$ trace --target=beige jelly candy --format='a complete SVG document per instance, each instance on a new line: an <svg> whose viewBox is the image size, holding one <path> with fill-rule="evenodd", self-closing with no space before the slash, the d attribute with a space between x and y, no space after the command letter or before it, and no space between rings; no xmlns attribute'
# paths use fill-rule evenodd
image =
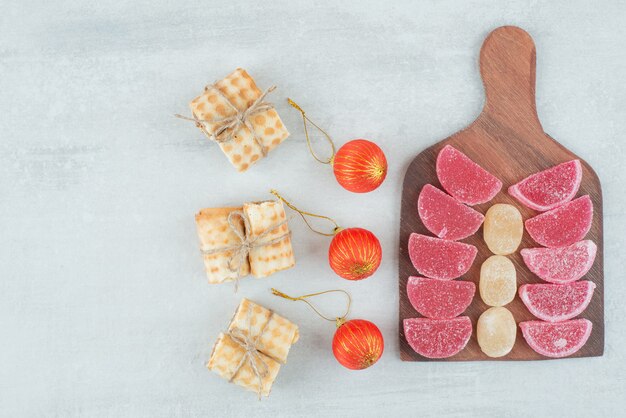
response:
<svg viewBox="0 0 626 418"><path fill-rule="evenodd" d="M511 302L514 298L517 290L516 279L516 271L512 262L507 257L496 255L490 257L482 264L480 272L479 292L484 303L490 306L503 306Z"/></svg>
<svg viewBox="0 0 626 418"><path fill-rule="evenodd" d="M510 311L503 307L492 307L483 313L478 320L477 325L477 339L482 351L489 357L502 357L509 353L513 347L515 342L517 330L516 323L514 318Z"/></svg>
<svg viewBox="0 0 626 418"><path fill-rule="evenodd" d="M485 216L483 230L483 236L486 243L489 248L494 254L503 255L507 255L515 252L521 242L523 231L523 223L521 214L514 206L507 204L494 204L487 212Z"/></svg>

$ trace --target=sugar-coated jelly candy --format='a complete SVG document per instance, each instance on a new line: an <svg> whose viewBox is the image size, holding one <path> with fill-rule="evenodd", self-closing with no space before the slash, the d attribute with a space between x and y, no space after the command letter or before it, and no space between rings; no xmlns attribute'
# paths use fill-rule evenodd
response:
<svg viewBox="0 0 626 418"><path fill-rule="evenodd" d="M516 337L517 329L515 319L509 310L503 307L492 307L482 313L477 322L477 338L480 348L487 356L495 358L504 356L508 354L514 346Z"/></svg>
<svg viewBox="0 0 626 418"><path fill-rule="evenodd" d="M483 221L484 217L482 214L467 206L461 203L454 198L430 184L426 184L422 189L418 198L418 213L425 227L431 232L440 238L451 240L459 240L474 234L479 228Z"/></svg>
<svg viewBox="0 0 626 418"><path fill-rule="evenodd" d="M461 316L451 319L409 318L403 320L404 334L407 342L416 353L428 358L445 358L450 357L458 353L467 345L472 333L472 323L468 316Z"/></svg>
<svg viewBox="0 0 626 418"><path fill-rule="evenodd" d="M436 172L439 180L444 189L451 195L461 202L470 205L475 205L489 201L499 192L502 186L502 182L467 156L450 145L447 145L439 152L436 163Z"/></svg>
<svg viewBox="0 0 626 418"><path fill-rule="evenodd" d="M578 241L582 240L589 231L591 227L593 216L593 204L589 196L585 195L547 212L526 220L525 223L526 229L531 237L540 245L551 248L568 246L573 244Z"/></svg>
<svg viewBox="0 0 626 418"><path fill-rule="evenodd" d="M523 335L526 341L531 348L538 353L547 357L558 358L569 356L577 352L580 348L584 346L590 335L593 327L591 321L584 319L575 319L571 320L553 323L541 321L526 321L519 324Z"/></svg>
<svg viewBox="0 0 626 418"><path fill-rule="evenodd" d="M550 248L530 248L522 249L520 252L527 267L540 278L548 282L560 284L570 283L579 279L585 275L591 268L594 262L597 250L597 246L591 240L583 240L566 247Z"/></svg>
<svg viewBox="0 0 626 418"><path fill-rule="evenodd" d="M519 290L519 296L522 301L534 316L545 321L552 322L558 322L574 318L583 312L589 304L592 298L596 285L590 281L580 281L566 284L526 284L521 286Z"/></svg>
<svg viewBox="0 0 626 418"><path fill-rule="evenodd" d="M484 303L490 306L503 306L511 302L514 298L517 290L516 277L516 271L514 265L507 257L496 255L490 257L482 264L480 273L479 292Z"/></svg>
<svg viewBox="0 0 626 418"><path fill-rule="evenodd" d="M409 277L407 284L407 294L410 302L417 312L426 317L437 319L451 319L463 313L470 304L475 293L475 285L473 282L457 280L444 280L419 277Z"/></svg>
<svg viewBox="0 0 626 418"><path fill-rule="evenodd" d="M582 178L582 167L579 160L572 160L534 174L507 189L509 193L527 207L539 211L545 211L553 209L571 200L576 194L580 186Z"/></svg>
<svg viewBox="0 0 626 418"><path fill-rule="evenodd" d="M477 248L469 244L436 238L416 233L412 233L409 238L408 249L410 258L415 268L423 275L431 278L448 280L459 277L467 272L471 266L477 253Z"/></svg>
<svg viewBox="0 0 626 418"><path fill-rule="evenodd" d="M515 252L521 242L523 231L523 223L521 214L518 209L511 205L507 204L495 204L486 212L483 229L483 237L488 247L494 254L501 255L507 255Z"/></svg>

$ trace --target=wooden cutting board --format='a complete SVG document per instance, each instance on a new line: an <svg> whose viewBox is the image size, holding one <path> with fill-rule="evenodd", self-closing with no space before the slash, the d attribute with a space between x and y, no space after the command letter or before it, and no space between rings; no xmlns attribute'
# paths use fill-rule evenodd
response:
<svg viewBox="0 0 626 418"><path fill-rule="evenodd" d="M486 95L483 111L470 126L423 151L410 164L404 179L401 207L399 254L399 322L401 359L407 361L430 361L413 351L404 337L403 322L404 318L419 317L407 298L406 285L409 276L418 275L409 258L407 245L410 234L416 232L432 236L420 221L417 210L418 195L424 185L430 183L442 189L435 172L435 164L438 153L445 145L452 145L504 182L502 190L492 201L473 207L484 214L494 203L508 203L517 207L525 220L538 213L523 206L506 193L508 187L529 175L557 164L577 158L581 160L583 171L582 183L577 197L589 193L594 205L594 216L592 226L586 238L596 242L598 249L594 265L584 279L593 281L597 286L590 305L580 316L593 322L593 329L587 344L571 357L602 356L604 347L604 331L602 199L600 182L594 170L584 161L557 142L544 132L537 115L535 99L535 45L530 35L518 27L506 26L492 31L484 42L480 52L480 70ZM492 359L483 354L476 340L476 325L478 317L489 307L482 302L478 290L480 266L491 254L483 240L482 227L476 234L462 241L478 247L478 254L470 270L460 279L475 281L477 291L472 303L465 313L472 320L473 334L465 349L456 355L443 361L506 360L542 360L548 358L535 353L526 343L518 327L516 342L511 352L502 358ZM523 263L519 249L538 246L524 230L523 240L517 252L509 256L516 268L518 285L541 282ZM507 307L518 322L535 319L517 296Z"/></svg>

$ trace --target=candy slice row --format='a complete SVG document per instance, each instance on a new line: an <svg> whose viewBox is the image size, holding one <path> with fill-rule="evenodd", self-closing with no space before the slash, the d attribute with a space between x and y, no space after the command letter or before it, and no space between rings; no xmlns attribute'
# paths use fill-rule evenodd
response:
<svg viewBox="0 0 626 418"><path fill-rule="evenodd" d="M473 299L476 289L474 282L452 280L466 273L473 262L477 252L475 247L467 244L435 238L415 233L409 238L409 254L415 268L422 274L430 277L410 277L407 282L407 297L417 312L424 316L423 318L407 318L403 323L405 338L414 351L427 358L445 358L455 355L465 347L472 333L472 326L469 317L461 316Z"/></svg>
<svg viewBox="0 0 626 418"><path fill-rule="evenodd" d="M522 285L519 290L520 299L534 316L541 320L519 323L522 334L530 347L539 354L549 357L560 358L574 354L588 341L593 325L588 319L572 319L584 312L592 298L596 285L590 281L578 281L592 268L598 248L591 240L582 240L590 230L593 218L593 203L588 195L574 199L582 180L582 168L579 160L572 160L532 175L509 188L509 193L529 208L544 212L524 222L530 237L544 247L521 249L521 255L528 269L548 283Z"/></svg>
<svg viewBox="0 0 626 418"><path fill-rule="evenodd" d="M407 318L403 323L405 338L414 351L427 358L447 358L459 353L467 344L472 334L472 325L469 317L461 315L471 303L477 289L473 282L454 280L467 272L473 263L477 254L476 247L458 241L476 233L485 219L483 215L467 205L473 205L489 201L498 193L502 186L500 181L462 153L451 146L446 146L439 153L436 164L437 176L445 192L430 184L425 185L420 192L417 205L418 213L423 224L435 237L414 233L409 238L408 249L410 258L417 271L425 277L409 277L407 284L407 296L412 305L423 318Z"/></svg>

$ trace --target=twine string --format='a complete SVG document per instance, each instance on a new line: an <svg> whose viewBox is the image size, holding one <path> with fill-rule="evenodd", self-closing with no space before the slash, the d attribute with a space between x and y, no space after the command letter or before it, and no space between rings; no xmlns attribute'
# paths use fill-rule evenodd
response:
<svg viewBox="0 0 626 418"><path fill-rule="evenodd" d="M316 214L301 210L288 201L282 196L274 188L269 191L291 209L297 212L302 218L310 230L320 235L327 236L333 236L337 234L337 233L343 229L338 225L336 221L329 217L322 215ZM314 228L311 224L307 218L307 216L327 220L333 223L335 227L331 233L322 232Z"/></svg>
<svg viewBox="0 0 626 418"><path fill-rule="evenodd" d="M269 371L269 367L262 357L257 348L259 338L261 337L272 317L274 312L270 310L270 315L257 336L253 340L252 335L252 309L250 304L247 311L248 334L246 334L238 328L234 328L227 333L235 343L237 343L245 352L228 382L232 382L235 377L246 362L248 362L258 380L258 389L257 391L258 399L261 400L263 385L263 380L267 375Z"/></svg>
<svg viewBox="0 0 626 418"><path fill-rule="evenodd" d="M274 288L271 289L273 295L281 297L288 300L305 302L317 315L326 320L331 322L335 322L338 327L342 325L345 321L350 312L351 306L352 301L349 293L341 289L336 289L328 290L320 292L308 294L296 297L290 296ZM339 292L345 294L348 302L346 311L343 316L331 318L321 313L317 307L308 300L308 298L330 293L334 292Z"/></svg>
<svg viewBox="0 0 626 418"><path fill-rule="evenodd" d="M215 84L205 86L205 90L213 89L235 113L228 117L209 120L175 114L174 116L181 119L195 122L199 127L204 123L210 123L220 125L212 134L211 139L220 144L229 142L235 139L235 135L242 126L245 126L250 132L254 140L260 148L263 156L267 156L267 149L262 140L257 134L250 120L252 115L274 109L274 105L264 100L268 94L275 90L276 86L271 86L260 95L249 107L240 112L234 105L221 91Z"/></svg>
<svg viewBox="0 0 626 418"><path fill-rule="evenodd" d="M334 143L332 139L328 133L312 121L306 115L305 111L296 103L292 99L288 98L288 103L297 110L301 113L303 121L305 136L308 148L312 156L319 162L324 164L328 164L332 165L336 154L336 151ZM322 133L327 141L331 147L331 156L327 159L323 159L318 156L313 149L308 130L307 122L314 126L318 130Z"/></svg>
<svg viewBox="0 0 626 418"><path fill-rule="evenodd" d="M240 240L240 243L232 245L201 251L203 255L211 255L230 251L234 251L227 263L231 272L236 272L237 274L234 280L235 284L235 292L238 292L239 280L242 276L242 269L251 249L268 245L272 245L283 240L291 234L291 230L271 240L264 242L258 242L276 229L287 223L290 219L286 219L270 227L260 234L253 238L241 232L235 223L235 217L239 217L244 222L244 231L251 231L250 221L242 211L234 211L228 214L227 222L230 228ZM239 261L235 264L234 265L234 261Z"/></svg>

